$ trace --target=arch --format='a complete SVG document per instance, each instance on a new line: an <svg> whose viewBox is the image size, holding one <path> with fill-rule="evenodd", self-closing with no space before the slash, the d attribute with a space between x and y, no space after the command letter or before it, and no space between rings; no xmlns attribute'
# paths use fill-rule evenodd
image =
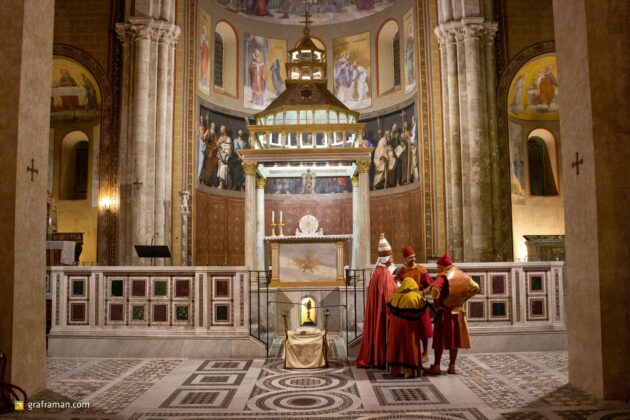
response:
<svg viewBox="0 0 630 420"><path fill-rule="evenodd" d="M113 92L108 75L98 61L88 53L72 45L58 43L53 45L53 55L70 58L85 67L93 76L101 95L100 129L98 142L99 154L96 164L99 175L99 180L97 190L91 194L97 194L99 200L103 197L111 197L116 201L119 195L118 156L118 137L112 134L118 130L117 123L113 117L114 109ZM99 264L115 265L117 260L117 232L118 218L99 210L97 223L96 258ZM51 120L51 127L56 123ZM90 145L94 147L94 142Z"/></svg>
<svg viewBox="0 0 630 420"><path fill-rule="evenodd" d="M78 200L87 199L88 194L88 177L90 164L89 157L89 137L84 131L76 130L68 133L61 139L60 184L60 188L59 195L61 200Z"/></svg>
<svg viewBox="0 0 630 420"><path fill-rule="evenodd" d="M231 97L238 98L239 70L238 55L239 57L239 41L237 31L231 23L225 20L220 20L216 23L215 30L215 48L214 55L215 59L214 74L214 91ZM221 40L222 51L220 60L218 60L217 53L217 39ZM221 85L217 84L217 75L220 75ZM216 64L220 61L220 67Z"/></svg>
<svg viewBox="0 0 630 420"><path fill-rule="evenodd" d="M558 182L557 147L554 135L549 130L542 128L538 128L531 131L527 137L527 151L529 190L531 195L542 196L558 196Z"/></svg>
<svg viewBox="0 0 630 420"><path fill-rule="evenodd" d="M382 96L395 90L400 88L400 60L399 23L394 19L387 19L381 26L377 32L375 44L376 55L377 81L377 95ZM398 48L395 50L395 41L398 37Z"/></svg>
<svg viewBox="0 0 630 420"><path fill-rule="evenodd" d="M299 312L299 326L313 326L317 324L317 302L313 296L309 295L304 297L300 299Z"/></svg>

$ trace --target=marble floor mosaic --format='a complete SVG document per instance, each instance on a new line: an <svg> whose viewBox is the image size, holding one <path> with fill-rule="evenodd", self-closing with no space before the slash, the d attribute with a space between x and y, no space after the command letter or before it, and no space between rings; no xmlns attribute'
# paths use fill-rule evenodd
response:
<svg viewBox="0 0 630 420"><path fill-rule="evenodd" d="M345 350L340 342L329 365L326 369L304 370L286 370L280 358L245 360L48 358L48 388L30 399L34 402L88 402L89 408L41 408L5 415L0 418L73 419L300 419L323 418L366 419L566 419L595 419L610 420L630 419L630 403L600 401L567 384L567 352L545 352L478 354L462 354L458 359L458 374L416 378L411 380L390 377L383 371L358 369L344 358ZM273 349L274 356L280 355L282 346L279 342Z"/></svg>

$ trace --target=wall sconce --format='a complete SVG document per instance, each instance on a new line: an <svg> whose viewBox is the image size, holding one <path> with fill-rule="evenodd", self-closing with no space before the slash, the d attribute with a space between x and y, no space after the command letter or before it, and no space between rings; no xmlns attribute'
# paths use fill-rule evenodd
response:
<svg viewBox="0 0 630 420"><path fill-rule="evenodd" d="M106 213L110 213L115 210L116 206L116 199L113 197L109 196L105 196L100 199L99 204L100 209Z"/></svg>

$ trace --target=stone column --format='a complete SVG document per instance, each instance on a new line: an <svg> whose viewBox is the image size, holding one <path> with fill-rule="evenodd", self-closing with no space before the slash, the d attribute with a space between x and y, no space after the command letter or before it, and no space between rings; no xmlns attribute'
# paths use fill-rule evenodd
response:
<svg viewBox="0 0 630 420"><path fill-rule="evenodd" d="M0 274L0 348L7 357L7 371L1 381L20 386L31 396L46 387L45 304L45 267L46 215L49 135L54 13L54 0L0 1L0 37L3 41L0 66L0 136L2 147L0 154L0 175L3 183L0 189Z"/></svg>
<svg viewBox="0 0 630 420"><path fill-rule="evenodd" d="M352 234L352 242L351 268L356 269L360 268L359 261L360 235L360 207L359 184L359 177L354 175L351 179L352 183L352 221L353 225Z"/></svg>
<svg viewBox="0 0 630 420"><path fill-rule="evenodd" d="M371 253L370 214L369 179L369 173L370 161L366 159L357 161L359 176L359 203L358 207L359 217L359 255L358 259L359 263L359 268L365 268L370 266Z"/></svg>
<svg viewBox="0 0 630 420"><path fill-rule="evenodd" d="M566 237L566 277L568 281L568 339L569 383L600 398L615 400L630 400L630 333L630 281L630 251L628 213L630 206L630 113L630 54L630 25L630 2L619 0L604 2L593 0L573 1L553 0L555 41L558 63L559 102L561 139L561 155Z"/></svg>
<svg viewBox="0 0 630 420"><path fill-rule="evenodd" d="M243 162L243 168L245 176L245 210L244 249L245 257L244 265L251 270L255 270L256 260L256 225L257 227L256 218L257 213L256 208L256 184L257 162Z"/></svg>
<svg viewBox="0 0 630 420"><path fill-rule="evenodd" d="M181 265L189 265L188 256L188 231L189 221L191 213L189 205L190 193L189 191L180 191L181 205Z"/></svg>
<svg viewBox="0 0 630 420"><path fill-rule="evenodd" d="M133 249L134 244L169 244L170 237L172 148L172 82L174 62L172 48L179 34L179 28L170 22L143 17L130 17L127 22L116 24L117 33L124 45L121 121L121 172L120 227L121 249L120 261L124 264L145 264L149 262L138 259Z"/></svg>
<svg viewBox="0 0 630 420"><path fill-rule="evenodd" d="M492 222L497 220L499 208L493 205L493 201L499 201L492 179L494 164L493 159L499 159L496 140L496 120L494 102L486 99L486 95L493 95L495 71L488 71L488 62L493 63L494 50L486 47L489 38L493 38L497 25L485 16L476 15L453 18L452 7L448 1L439 1L440 23L435 32L439 40L442 59L443 106L446 120L444 126L444 148L446 156L447 250L456 261L483 261L497 258L496 248L503 246L504 238L495 234L502 231ZM476 0L461 2L472 6L464 8L466 13L482 13Z"/></svg>
<svg viewBox="0 0 630 420"><path fill-rule="evenodd" d="M266 270L265 263L264 238L265 234L265 190L266 178L260 176L256 181L256 206L257 210L256 215L256 270L262 271Z"/></svg>

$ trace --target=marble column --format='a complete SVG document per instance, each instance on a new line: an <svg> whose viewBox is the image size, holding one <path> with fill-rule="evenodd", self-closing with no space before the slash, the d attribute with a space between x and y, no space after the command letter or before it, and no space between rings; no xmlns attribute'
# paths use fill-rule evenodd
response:
<svg viewBox="0 0 630 420"><path fill-rule="evenodd" d="M366 159L357 161L359 184L359 198L358 202L359 220L359 268L365 268L371 266L371 257L370 208L369 185L369 175L370 161Z"/></svg>
<svg viewBox="0 0 630 420"><path fill-rule="evenodd" d="M357 269L360 267L359 262L360 234L360 224L359 220L360 216L359 177L354 175L351 179L352 183L352 236L352 244L351 267L353 269Z"/></svg>
<svg viewBox="0 0 630 420"><path fill-rule="evenodd" d="M120 148L121 171L120 212L120 261L124 264L145 264L149 262L138 258L133 250L134 244L161 244L170 245L171 229L172 130L173 107L172 100L174 56L173 49L180 31L177 26L167 21L144 17L129 17L127 22L116 24L116 31L124 46L122 89Z"/></svg>
<svg viewBox="0 0 630 420"><path fill-rule="evenodd" d="M256 265L256 248L257 226L256 219L257 215L256 204L256 184L257 162L244 162L243 167L245 178L245 218L244 241L244 264L249 270L254 270Z"/></svg>
<svg viewBox="0 0 630 420"><path fill-rule="evenodd" d="M568 281L568 373L569 383L600 398L630 401L630 333L630 281L630 250L628 212L630 205L630 112L630 54L630 25L630 2L621 0L605 2L594 0L573 1L553 0L555 42L558 64L559 101L561 138L568 141L560 141L566 236L566 277Z"/></svg>
<svg viewBox="0 0 630 420"><path fill-rule="evenodd" d="M190 191L180 191L181 205L181 265L189 265L188 256L188 230L190 218L191 213L189 204L190 196Z"/></svg>
<svg viewBox="0 0 630 420"><path fill-rule="evenodd" d="M20 386L31 396L46 387L45 296L47 179L48 173L48 154L52 63L53 47L54 0L0 1L0 37L3 41L0 66L0 134L2 149L0 153L0 176L2 180L0 191L0 273L0 349L6 354L6 374L0 381Z"/></svg>
<svg viewBox="0 0 630 420"><path fill-rule="evenodd" d="M260 176L256 181L256 207L257 211L256 214L256 270L262 271L266 270L265 265L264 239L265 233L265 190L266 178Z"/></svg>
<svg viewBox="0 0 630 420"><path fill-rule="evenodd" d="M440 43L445 121L444 128L444 148L446 157L447 250L456 261L476 261L493 260L497 258L496 248L503 246L503 238L495 232L503 232L496 228L499 208L493 204L501 199L494 194L498 189L493 185L493 170L496 166L494 160L499 159L496 140L496 113L494 101L486 99L495 85L495 71L489 71L488 63L494 63L494 50L486 46L496 31L497 24L480 13L483 9L477 0L466 0L462 2L463 11L454 11L450 2L441 0L437 3L440 10L440 24L434 29ZM453 18L461 12L465 13L463 17Z"/></svg>

